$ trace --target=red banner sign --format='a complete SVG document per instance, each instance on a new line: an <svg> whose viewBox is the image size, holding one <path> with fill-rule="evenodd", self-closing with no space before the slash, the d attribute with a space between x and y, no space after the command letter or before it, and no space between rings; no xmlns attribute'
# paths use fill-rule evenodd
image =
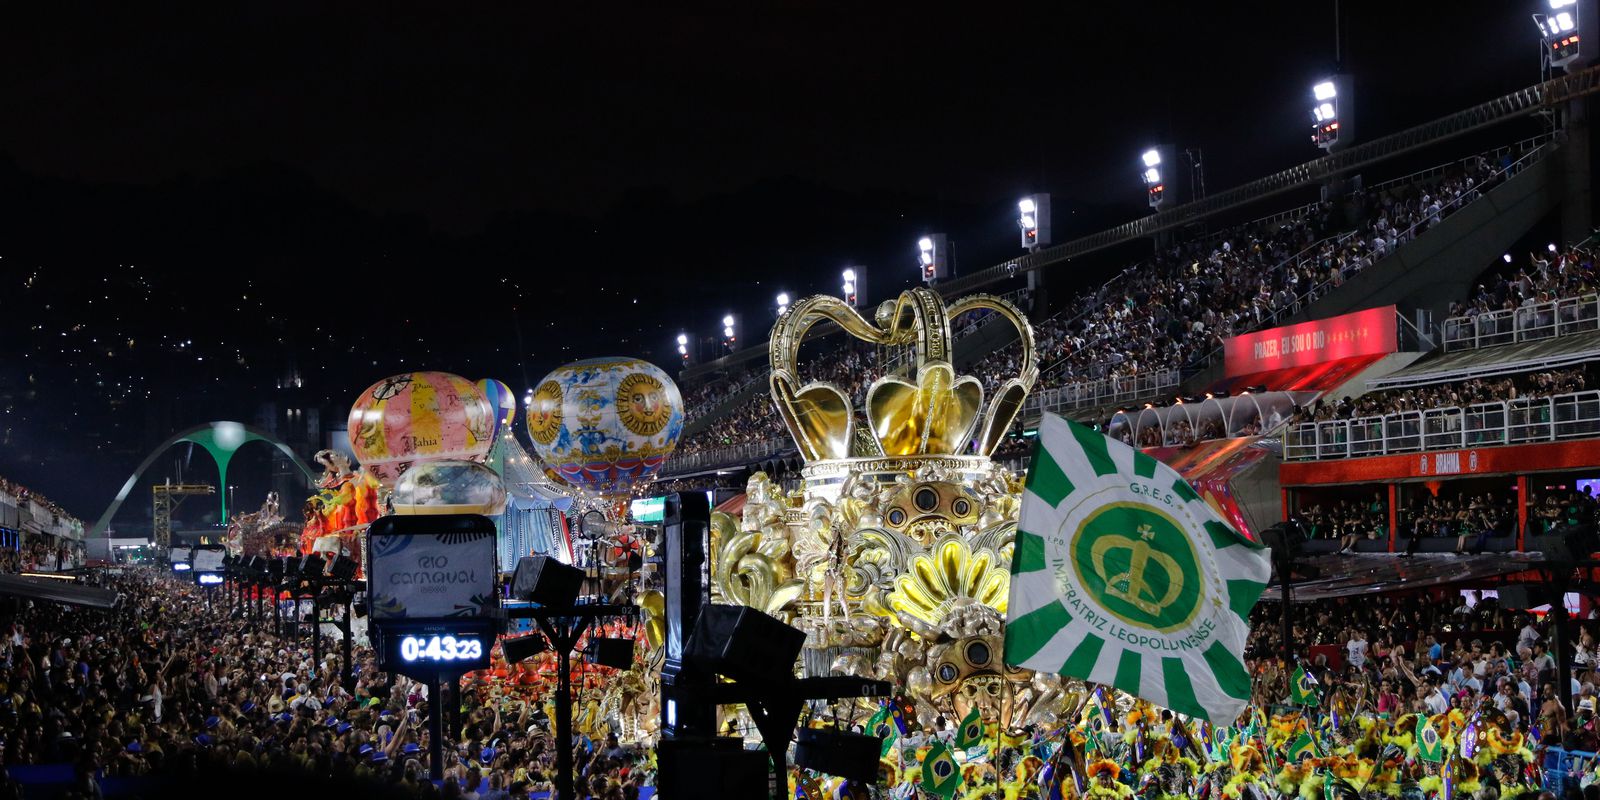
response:
<svg viewBox="0 0 1600 800"><path fill-rule="evenodd" d="M1284 462L1279 467L1280 484L1284 487L1393 481L1484 475L1504 475L1600 468L1600 440L1575 441L1506 446L1489 446L1483 448L1331 460Z"/></svg>
<svg viewBox="0 0 1600 800"><path fill-rule="evenodd" d="M1321 363L1353 357L1388 354L1397 351L1396 309L1391 305L1229 338L1224 342L1226 378Z"/></svg>

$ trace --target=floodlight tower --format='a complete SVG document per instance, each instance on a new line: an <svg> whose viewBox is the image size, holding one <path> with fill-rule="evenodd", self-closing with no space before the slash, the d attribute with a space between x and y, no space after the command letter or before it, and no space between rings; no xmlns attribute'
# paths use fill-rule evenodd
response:
<svg viewBox="0 0 1600 800"><path fill-rule="evenodd" d="M1590 3L1577 0L1544 0L1545 13L1535 13L1533 17L1541 36L1541 49L1544 65L1550 69L1565 69L1569 72L1582 68L1589 59L1584 58L1582 42L1594 40L1589 29L1597 22L1592 9L1582 8Z"/></svg>
<svg viewBox="0 0 1600 800"><path fill-rule="evenodd" d="M786 292L779 292L775 299L776 307L776 315L781 316L787 312L790 306L790 295Z"/></svg>
<svg viewBox="0 0 1600 800"><path fill-rule="evenodd" d="M936 280L941 280L949 277L951 273L950 264L951 259L947 236L943 234L930 234L920 238L917 243L918 251L918 262L921 278L930 287Z"/></svg>
<svg viewBox="0 0 1600 800"><path fill-rule="evenodd" d="M680 332L676 338L677 352L679 353L682 364L686 367L690 362L690 356L688 346L690 340L686 332ZM531 393L529 398L531 406Z"/></svg>
<svg viewBox="0 0 1600 800"><path fill-rule="evenodd" d="M1353 112L1354 107L1353 82L1348 75L1334 75L1314 83L1311 90L1312 100L1311 116L1313 121L1312 140L1314 144L1330 153L1351 143L1354 139Z"/></svg>
<svg viewBox="0 0 1600 800"><path fill-rule="evenodd" d="M739 324L739 320L738 315L728 313L722 319L722 325L723 343L725 347L730 353L737 349L737 335Z"/></svg>
<svg viewBox="0 0 1600 800"><path fill-rule="evenodd" d="M1142 154L1141 159L1143 166L1142 179L1146 188L1148 205L1153 209L1158 209L1166 200L1166 183L1163 172L1163 159L1159 148L1151 148Z"/></svg>
<svg viewBox="0 0 1600 800"><path fill-rule="evenodd" d="M861 308L866 295L865 280L865 270L862 266L846 267L842 273L842 297L851 307Z"/></svg>
<svg viewBox="0 0 1600 800"><path fill-rule="evenodd" d="M1018 203L1019 214L1018 221L1021 247L1031 252L1037 251L1041 247L1048 246L1051 241L1051 218L1050 197L1049 193L1039 193L1022 198Z"/></svg>

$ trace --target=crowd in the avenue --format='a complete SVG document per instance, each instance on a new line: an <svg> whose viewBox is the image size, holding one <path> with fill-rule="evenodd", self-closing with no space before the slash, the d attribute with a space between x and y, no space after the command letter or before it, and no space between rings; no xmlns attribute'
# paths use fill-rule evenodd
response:
<svg viewBox="0 0 1600 800"><path fill-rule="evenodd" d="M460 714L447 714L445 780L438 786L428 781L428 715L442 707L420 682L378 671L371 650L357 647L353 690L347 690L334 639L326 638L316 661L309 634L275 636L272 624L230 614L224 601L144 567L97 572L94 579L126 598L117 610L100 611L27 600L0 608L0 748L6 768L68 763L73 775L64 797L98 798L107 785L153 797L176 786L207 786L236 795L281 797L299 787L329 797L333 791L401 796L519 800L549 792L556 748L542 692L524 681L471 686L446 699ZM647 756L606 740L584 738L573 745L585 799L632 800L652 781Z"/></svg>
<svg viewBox="0 0 1600 800"><path fill-rule="evenodd" d="M1292 652L1306 663L1322 687L1333 695L1325 703L1398 717L1410 713L1433 715L1460 708L1470 714L1486 702L1506 715L1513 727L1549 743L1592 752L1599 743L1595 724L1600 680L1600 611L1594 606L1579 610L1560 649L1556 647L1551 615L1502 607L1492 591L1431 590L1399 594L1362 595L1297 604L1290 631ZM1254 657L1256 702L1279 704L1289 691L1279 657L1284 651L1279 605L1260 604L1253 613L1248 653ZM1567 659L1572 678L1563 692L1556 685L1557 659Z"/></svg>

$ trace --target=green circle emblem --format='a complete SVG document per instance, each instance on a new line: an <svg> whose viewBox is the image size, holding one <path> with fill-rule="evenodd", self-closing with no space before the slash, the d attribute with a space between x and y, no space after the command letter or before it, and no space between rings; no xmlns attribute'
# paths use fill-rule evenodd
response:
<svg viewBox="0 0 1600 800"><path fill-rule="evenodd" d="M1112 502L1088 515L1070 539L1071 559L1081 586L1096 603L1125 624L1159 633L1168 633L1190 624L1200 605L1202 581L1197 555L1182 526L1167 513L1143 503Z"/></svg>

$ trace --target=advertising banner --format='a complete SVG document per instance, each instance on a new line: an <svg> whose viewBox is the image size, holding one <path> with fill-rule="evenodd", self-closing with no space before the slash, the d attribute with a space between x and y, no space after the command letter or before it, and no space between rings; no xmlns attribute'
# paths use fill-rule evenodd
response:
<svg viewBox="0 0 1600 800"><path fill-rule="evenodd" d="M369 610L374 622L484 616L497 607L496 529L491 521L479 515L385 516L370 526Z"/></svg>
<svg viewBox="0 0 1600 800"><path fill-rule="evenodd" d="M1397 350L1396 308L1391 305L1359 311L1343 315L1231 337L1224 342L1225 376L1230 377L1310 365L1354 357L1389 354Z"/></svg>

